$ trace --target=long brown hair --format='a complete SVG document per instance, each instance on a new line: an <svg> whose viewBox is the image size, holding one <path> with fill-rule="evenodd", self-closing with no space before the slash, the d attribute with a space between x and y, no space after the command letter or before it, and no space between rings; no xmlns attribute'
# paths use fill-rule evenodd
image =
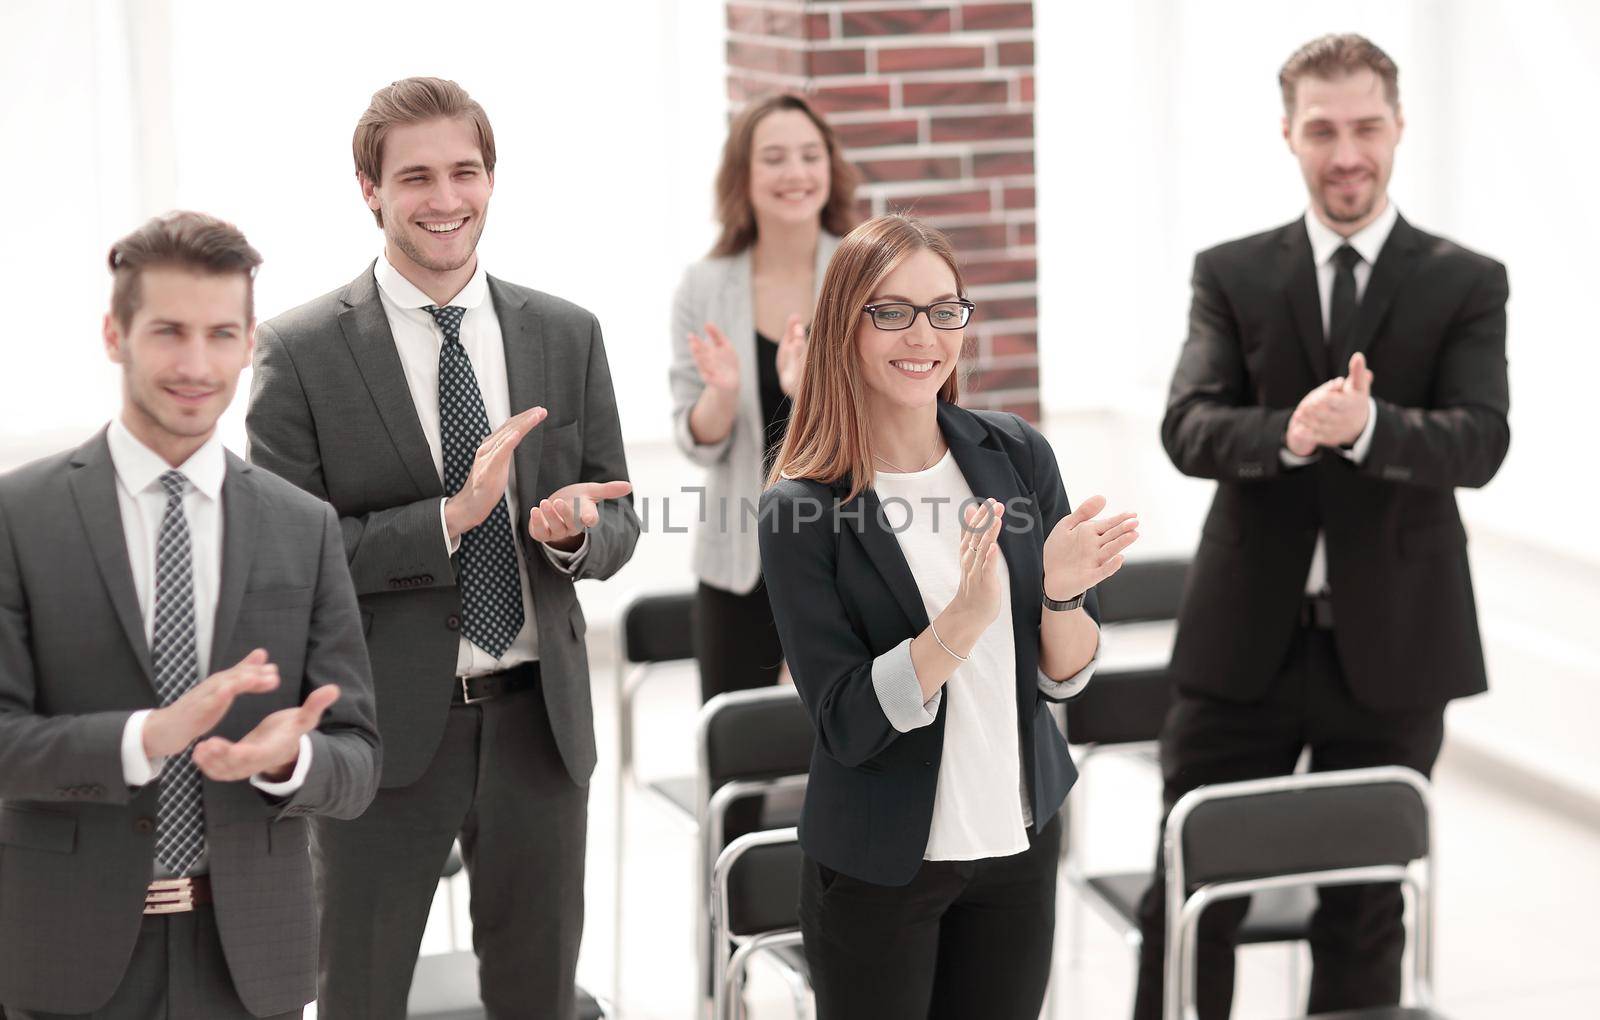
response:
<svg viewBox="0 0 1600 1020"><path fill-rule="evenodd" d="M866 420L866 388L862 380L857 337L864 307L885 278L910 255L923 249L936 255L950 267L959 297L966 293L954 250L945 234L905 215L887 215L862 223L843 239L827 267L815 308L802 381L782 445L767 479L769 487L783 477L815 479L829 484L848 478L852 482L847 501L872 484L874 474ZM938 399L955 404L959 396L958 371L953 369L938 393Z"/></svg>
<svg viewBox="0 0 1600 1020"><path fill-rule="evenodd" d="M731 256L747 250L756 240L757 227L749 190L754 135L757 125L769 114L784 110L798 111L806 116L818 130L826 146L829 162L829 197L820 215L822 228L840 237L856 226L855 192L860 174L845 158L835 133L803 97L789 93L778 93L756 100L745 106L734 119L725 143L715 185L715 202L721 233L710 254L715 257Z"/></svg>

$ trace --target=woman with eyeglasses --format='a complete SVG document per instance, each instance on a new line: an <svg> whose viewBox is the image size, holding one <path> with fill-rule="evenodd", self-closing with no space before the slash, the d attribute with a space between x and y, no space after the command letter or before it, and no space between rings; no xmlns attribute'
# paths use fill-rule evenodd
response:
<svg viewBox="0 0 1600 1020"><path fill-rule="evenodd" d="M761 500L760 550L775 617L795 683L814 723L815 743L800 830L805 859L800 891L800 918L821 1020L893 1017L1036 1020L1044 997L1053 940L1059 808L1077 774L1046 702L1076 695L1093 672L1100 642L1092 587L1119 569L1139 530L1133 513L1099 517L1106 501L1098 495L1070 508L1050 443L1017 415L959 407L956 371L974 304L966 299L955 255L943 234L904 216L886 216L864 223L843 239L822 280L797 407Z"/></svg>
<svg viewBox="0 0 1600 1020"><path fill-rule="evenodd" d="M755 518L765 470L787 424L807 353L806 332L821 275L840 237L855 224L856 171L847 162L829 125L799 96L779 93L750 103L734 120L724 147L715 190L721 233L709 256L689 266L674 298L670 378L676 443L691 460L705 468L703 511L694 539L692 565L698 580L692 627L703 700L725 691L770 685L778 681L783 659L760 570ZM730 828L742 829L736 813Z"/></svg>

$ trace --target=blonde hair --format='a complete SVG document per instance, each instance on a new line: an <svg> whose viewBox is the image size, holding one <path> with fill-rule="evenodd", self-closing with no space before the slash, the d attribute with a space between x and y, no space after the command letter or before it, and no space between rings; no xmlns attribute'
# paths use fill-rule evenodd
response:
<svg viewBox="0 0 1600 1020"><path fill-rule="evenodd" d="M849 478L851 485L847 501L871 485L874 475L866 419L866 385L862 380L857 339L864 307L887 276L916 251L930 251L947 264L954 277L958 296L966 296L954 249L945 234L906 215L887 215L862 223L842 240L827 268L815 308L802 381L783 443L767 479L769 487L782 477L815 479L830 484ZM959 396L958 372L952 371L938 392L938 399L955 404Z"/></svg>
<svg viewBox="0 0 1600 1020"><path fill-rule="evenodd" d="M710 254L715 257L735 255L749 248L756 240L757 230L754 211L750 198L750 179L755 131L760 122L771 113L787 110L799 112L808 118L820 134L826 147L829 163L829 197L820 214L821 225L829 233L842 236L859 222L855 204L855 191L860 178L859 172L844 156L835 133L822 117L799 95L780 93L761 98L744 107L734 119L725 142L715 185L715 204L721 228L719 237Z"/></svg>
<svg viewBox="0 0 1600 1020"><path fill-rule="evenodd" d="M376 185L381 183L383 150L387 133L395 126L420 123L439 118L465 119L475 127L485 172L493 173L497 161L493 131L484 109L456 82L433 77L413 77L396 81L374 93L368 107L359 120L352 139L352 150L357 175ZM372 210L378 225L383 226L381 210Z"/></svg>

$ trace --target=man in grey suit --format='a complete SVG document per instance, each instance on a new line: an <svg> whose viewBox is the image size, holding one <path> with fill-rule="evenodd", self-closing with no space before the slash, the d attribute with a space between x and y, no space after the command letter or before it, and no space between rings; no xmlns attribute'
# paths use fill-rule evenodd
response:
<svg viewBox="0 0 1600 1020"><path fill-rule="evenodd" d="M582 924L588 781L596 761L583 617L574 589L576 579L609 577L630 558L638 536L611 379L598 323L590 313L563 300L487 276L475 252L494 184L495 140L483 109L453 82L414 77L377 91L356 129L353 148L362 195L384 232L383 253L350 284L261 325L248 425L251 459L332 503L340 517L378 687L386 754L382 790L359 821L319 823L314 838L323 911L319 1015L326 1019L403 1016L410 976L442 865L458 835L468 870L481 996L492 1016L564 1019L574 1015L574 977Z"/></svg>
<svg viewBox="0 0 1600 1020"><path fill-rule="evenodd" d="M207 1020L298 1015L314 993L316 929L306 816L360 814L377 789L378 745L367 653L336 519L328 506L223 450L214 428L252 354L252 276L261 259L235 228L198 213L174 213L148 223L112 248L113 294L104 329L108 355L123 368L121 415L82 446L0 475L0 1003L11 1020L69 1015L124 1020Z"/></svg>

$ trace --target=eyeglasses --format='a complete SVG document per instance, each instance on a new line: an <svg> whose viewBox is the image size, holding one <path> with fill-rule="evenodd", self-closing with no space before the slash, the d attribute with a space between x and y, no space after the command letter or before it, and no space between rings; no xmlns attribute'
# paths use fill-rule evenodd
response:
<svg viewBox="0 0 1600 1020"><path fill-rule="evenodd" d="M871 316L874 325L880 330L895 331L909 329L919 313L924 313L931 327L942 330L962 329L968 322L975 308L975 303L965 299L951 301L943 301L921 306L903 302L893 302L870 304L863 307L862 312Z"/></svg>

